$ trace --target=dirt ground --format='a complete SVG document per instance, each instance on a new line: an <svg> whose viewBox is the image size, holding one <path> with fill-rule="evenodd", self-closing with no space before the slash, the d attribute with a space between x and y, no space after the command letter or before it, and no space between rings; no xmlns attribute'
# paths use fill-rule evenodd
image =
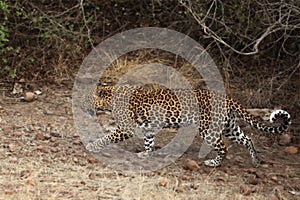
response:
<svg viewBox="0 0 300 200"><path fill-rule="evenodd" d="M299 153L292 155L285 153L286 146L295 146L299 148L299 143L294 138L285 145L279 145L277 137L268 135L258 132L247 126L242 126L246 133L256 133L251 135L263 161L262 166L253 169L247 150L242 147L230 143L229 152L221 167L215 168L209 168L204 166L198 156L201 139L197 138L187 151L174 163L159 170L148 173L134 173L130 174L107 167L105 163L101 163L86 151L74 126L72 111L72 83L62 87L52 86L39 87L43 93L31 102L25 102L9 94L12 88L9 84L2 91L0 102L0 139L1 143L0 150L0 199L149 199L300 199L300 158ZM186 165L189 160L195 160L199 166L194 170L187 169ZM136 143L134 138L129 143L137 149L141 148L142 144ZM158 136L158 141L166 137Z"/></svg>

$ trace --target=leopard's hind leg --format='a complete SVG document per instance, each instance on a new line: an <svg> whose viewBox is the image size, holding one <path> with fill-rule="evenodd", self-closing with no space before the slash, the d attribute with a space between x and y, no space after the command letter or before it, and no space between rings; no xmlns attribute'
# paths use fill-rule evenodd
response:
<svg viewBox="0 0 300 200"><path fill-rule="evenodd" d="M206 133L209 131L205 130L203 134L202 133L203 138L209 146L210 146L217 152L217 156L215 158L204 161L204 163L206 166L213 167L219 167L222 161L226 155L227 151L227 148L221 138L221 136L218 132L214 133Z"/></svg>
<svg viewBox="0 0 300 200"><path fill-rule="evenodd" d="M257 153L255 149L252 141L250 137L246 136L238 125L236 123L235 116L232 111L230 114L230 117L227 123L223 132L223 135L238 144L245 146L248 150L250 154L252 161L253 165L256 167L257 167L261 164L260 163Z"/></svg>

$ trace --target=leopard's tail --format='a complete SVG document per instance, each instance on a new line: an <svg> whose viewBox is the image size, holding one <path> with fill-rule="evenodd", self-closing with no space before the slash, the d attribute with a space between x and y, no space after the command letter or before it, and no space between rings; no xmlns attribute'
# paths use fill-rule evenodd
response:
<svg viewBox="0 0 300 200"><path fill-rule="evenodd" d="M282 122L280 125L276 126L270 126L256 120L253 115L249 113L246 109L236 109L235 111L237 112L240 117L241 117L249 124L253 127L257 129L268 133L279 134L287 130L291 123L290 114L287 112L283 110L276 110L271 113L270 118L270 122L273 123L278 120L282 120Z"/></svg>

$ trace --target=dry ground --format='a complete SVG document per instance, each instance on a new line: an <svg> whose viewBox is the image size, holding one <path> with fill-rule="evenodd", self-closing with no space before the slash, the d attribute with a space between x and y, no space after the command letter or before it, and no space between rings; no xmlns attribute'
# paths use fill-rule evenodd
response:
<svg viewBox="0 0 300 200"><path fill-rule="evenodd" d="M283 145L278 145L280 137L264 134L242 124L243 131L251 135L263 161L261 167L253 169L247 150L242 147L229 143L229 154L220 167L214 169L203 166L203 159L199 159L198 154L202 141L198 136L188 150L175 162L161 169L148 173L129 173L109 168L106 163L100 162L86 151L75 128L72 110L72 92L73 82L54 86L37 86L25 87L26 92L37 88L43 93L31 102L20 101L20 97L11 94L12 85L4 84L1 91L0 112L0 199L171 199L293 199L300 199L300 158L299 153L290 155L285 152L286 146L294 146L299 149L299 121L300 117L294 109L289 109L292 115L293 124L288 131L292 140ZM130 62L121 59L112 65L112 70L108 70L104 82L114 82L128 70L140 63L154 63L162 60L156 53L149 58L147 53L131 57ZM181 72L191 80L198 80L198 82L192 82L194 87L202 86L201 78L189 71L190 67L176 60L177 64L181 66ZM130 151L137 152L142 150L142 139L135 137L120 145ZM156 147L161 147L168 143L175 133L171 131L163 131L157 137ZM296 79L285 98L295 99L299 98L299 94L293 94L300 82ZM195 160L200 166L196 171L186 169L186 164L189 160ZM128 80L144 79L142 75L137 73L130 78L131 73ZM285 99L280 98L278 104L289 108ZM164 64L171 64L167 61L175 59L164 55ZM106 121L108 116L100 115L98 119ZM233 95L238 90L233 89ZM155 79L157 73L153 73ZM261 98L255 98L256 102Z"/></svg>
<svg viewBox="0 0 300 200"><path fill-rule="evenodd" d="M256 145L264 162L260 168L252 168L250 160L246 149L234 145L230 148L228 156L221 167L214 169L203 166L198 158L199 146L202 142L198 137L193 144L182 157L173 164L160 170L144 174L140 173L130 174L108 168L104 163L97 162L91 155L86 152L74 127L71 106L72 91L70 87L45 87L40 89L44 93L32 102L23 102L15 98L6 96L8 90L2 93L0 101L0 139L1 143L0 150L0 199L295 199L299 199L300 183L300 160L299 153L295 155L287 155L284 151L285 146L279 146L276 140L272 137L259 133L253 136ZM185 165L188 159L196 160L200 166L199 170L193 171L185 169ZM254 131L250 127L244 127L245 132ZM136 149L140 148L142 144L136 144ZM135 145L135 139L132 139L131 144Z"/></svg>

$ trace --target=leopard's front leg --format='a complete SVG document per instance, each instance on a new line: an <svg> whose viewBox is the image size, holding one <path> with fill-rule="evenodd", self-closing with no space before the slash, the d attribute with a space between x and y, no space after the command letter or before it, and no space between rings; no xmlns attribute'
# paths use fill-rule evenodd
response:
<svg viewBox="0 0 300 200"><path fill-rule="evenodd" d="M105 135L92 142L90 142L86 145L86 149L90 152L94 152L95 153L100 152L103 148L111 143L117 143L122 141L128 139L133 136L133 133L131 132L126 132L121 129L122 128L117 128L117 130L112 133Z"/></svg>
<svg viewBox="0 0 300 200"><path fill-rule="evenodd" d="M143 136L144 141L144 145L145 151L143 151L139 153L138 152L138 157L143 158L149 157L150 156L152 151L154 150L155 138L155 133L151 132L144 132L144 138Z"/></svg>

